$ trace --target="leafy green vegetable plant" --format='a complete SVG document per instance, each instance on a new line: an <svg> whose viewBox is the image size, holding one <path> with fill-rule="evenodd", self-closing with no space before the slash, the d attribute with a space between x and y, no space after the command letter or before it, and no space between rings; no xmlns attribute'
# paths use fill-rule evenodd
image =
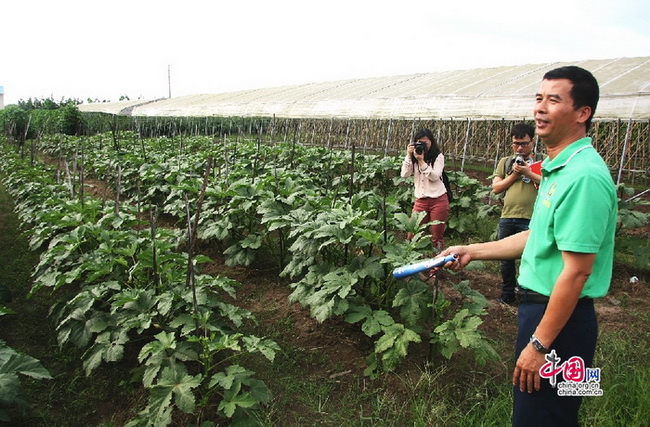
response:
<svg viewBox="0 0 650 427"><path fill-rule="evenodd" d="M213 378L235 366L231 359L243 353L260 353L272 361L278 348L272 340L236 332L247 321L254 321L252 314L225 301L234 298L237 283L230 279L197 274L194 289L186 287L187 255L177 250L179 231L159 227L155 235L142 231L131 206L126 205L116 214L111 202L105 203L90 199L84 202L66 200L70 195L64 191L53 194L42 191L49 183L49 173L31 177L30 192L20 188L25 181L19 179L7 182L14 195L22 198L19 209L24 221L39 223L31 245L42 250L41 259L35 271L32 293L50 289L59 299L50 309L56 322L60 346L71 344L84 349L83 364L88 376L103 363L122 360L126 346L143 345L139 360L144 364L141 377L150 394L149 404L133 421L134 425L144 424L165 425L171 423L174 409L190 412L210 404L210 398L218 399L223 410L220 415L226 418L245 418L269 398L268 390L247 371L237 371L237 390ZM13 168L17 177L25 165L13 158L6 158L16 162ZM198 256L192 268L208 259ZM204 374L189 374L199 367ZM195 394L202 396L197 403Z"/></svg>
<svg viewBox="0 0 650 427"><path fill-rule="evenodd" d="M619 210L618 214L616 238L616 245L620 250L631 254L633 263L637 268L646 269L650 266L650 241L647 236L633 231L636 229L640 229L646 225L650 219L650 214L639 209L637 207L650 204L638 197L633 197L634 189L621 184L618 188L620 196L618 203Z"/></svg>
<svg viewBox="0 0 650 427"><path fill-rule="evenodd" d="M0 339L0 422L7 423L11 421L9 415L3 408L11 404L26 405L22 391L22 385L20 379L20 375L36 379L52 379L51 375L41 364L38 360L30 356L17 351L7 345L5 341ZM0 316L8 313L8 311L0 308Z"/></svg>

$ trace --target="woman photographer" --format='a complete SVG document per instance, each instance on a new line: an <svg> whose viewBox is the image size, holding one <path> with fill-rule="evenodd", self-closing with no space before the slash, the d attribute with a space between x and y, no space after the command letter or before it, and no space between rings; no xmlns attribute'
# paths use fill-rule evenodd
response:
<svg viewBox="0 0 650 427"><path fill-rule="evenodd" d="M441 152L432 133L429 129L421 129L414 136L413 141L407 146L406 155L401 168L401 175L404 179L414 174L415 202L412 212L427 212L422 222L441 221L438 223L430 226L433 247L439 252L443 246L443 238L445 227L449 212L449 201L442 177L444 166L444 157ZM410 233L408 239L413 238Z"/></svg>

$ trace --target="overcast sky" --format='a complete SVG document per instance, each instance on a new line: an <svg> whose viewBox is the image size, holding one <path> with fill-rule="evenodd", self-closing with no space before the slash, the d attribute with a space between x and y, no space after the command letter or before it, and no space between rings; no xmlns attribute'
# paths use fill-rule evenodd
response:
<svg viewBox="0 0 650 427"><path fill-rule="evenodd" d="M154 99L168 96L170 85L172 97L193 94L210 93L346 79L561 61L650 56L650 0L549 0L536 2L468 0L409 0L391 1L365 0L108 0L12 0L0 5L0 86L4 87L5 105L32 98L118 100L123 94L132 99ZM171 86L168 80L168 66L171 71Z"/></svg>

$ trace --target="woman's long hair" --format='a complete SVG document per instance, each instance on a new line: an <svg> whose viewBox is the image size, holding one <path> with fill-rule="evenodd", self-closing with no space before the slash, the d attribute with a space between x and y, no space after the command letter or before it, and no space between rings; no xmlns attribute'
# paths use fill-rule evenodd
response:
<svg viewBox="0 0 650 427"><path fill-rule="evenodd" d="M432 133L429 129L421 129L413 136L413 142L417 142L420 138L427 137L431 142L431 146L429 150L425 154L424 158L425 162L429 164L433 164L438 156L442 152L439 148L436 140ZM416 161L414 157L412 156L413 161Z"/></svg>

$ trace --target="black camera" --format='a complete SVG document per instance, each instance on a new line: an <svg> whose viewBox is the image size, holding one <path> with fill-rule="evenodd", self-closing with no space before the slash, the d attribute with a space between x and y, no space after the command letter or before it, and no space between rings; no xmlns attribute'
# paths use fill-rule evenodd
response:
<svg viewBox="0 0 650 427"><path fill-rule="evenodd" d="M525 165L526 162L525 161L523 157L524 156L518 155L517 156L515 160L516 164L520 165L521 166Z"/></svg>
<svg viewBox="0 0 650 427"><path fill-rule="evenodd" d="M426 147L426 143L421 141L417 141L410 144L414 146L414 150L417 154L421 154L425 151Z"/></svg>

